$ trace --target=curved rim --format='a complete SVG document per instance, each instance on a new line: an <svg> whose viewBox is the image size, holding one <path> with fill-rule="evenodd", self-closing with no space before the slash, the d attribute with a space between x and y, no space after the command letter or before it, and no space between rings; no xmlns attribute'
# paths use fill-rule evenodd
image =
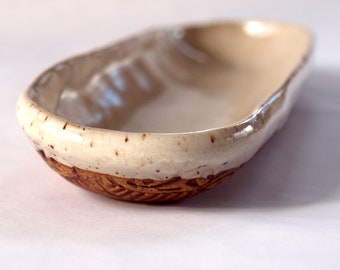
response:
<svg viewBox="0 0 340 270"><path fill-rule="evenodd" d="M44 109L29 97L28 93L33 86L47 73L53 70L57 66L63 64L68 61L102 50L110 48L110 45L97 48L65 59L52 65L37 76L34 80L20 96L27 100L33 105L31 107L36 109L49 115L53 115L54 119L59 122L59 121L75 128L90 130L100 132L133 135L140 135L144 134L158 136L184 136L188 135L210 133L218 131L222 129L227 132L235 132L235 127L247 124L257 119L259 115L266 111L268 107L278 99L281 95L285 94L288 85L305 65L312 55L313 49L313 42L314 38L311 32L306 28L300 25L277 21L253 19L248 19L246 20L218 20L213 22L205 23L204 22L192 24L180 25L159 29L158 31L167 30L175 30L179 28L185 29L214 26L215 25L243 25L253 21L260 22L266 24L291 26L292 27L299 27L308 33L310 41L308 44L308 48L297 66L283 82L277 90L260 105L254 108L253 113L241 120L229 125L213 128L194 131L182 132L135 132L101 128L81 125L64 118ZM112 46L124 43L132 39L128 37L116 42ZM155 29L148 32L158 32Z"/></svg>

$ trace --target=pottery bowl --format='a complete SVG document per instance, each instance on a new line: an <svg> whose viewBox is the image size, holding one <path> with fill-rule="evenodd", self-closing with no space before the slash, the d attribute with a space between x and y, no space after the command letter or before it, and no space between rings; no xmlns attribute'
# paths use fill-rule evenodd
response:
<svg viewBox="0 0 340 270"><path fill-rule="evenodd" d="M309 31L302 27L289 24L261 21L243 21L239 22L225 22L161 29L140 34L116 44L68 59L53 66L41 74L20 97L17 106L17 117L20 125L46 163L67 180L85 189L121 200L148 202L176 201L212 188L237 170L256 153L261 146L284 124L298 92L299 87L307 73L309 56L311 52L311 37Z"/></svg>

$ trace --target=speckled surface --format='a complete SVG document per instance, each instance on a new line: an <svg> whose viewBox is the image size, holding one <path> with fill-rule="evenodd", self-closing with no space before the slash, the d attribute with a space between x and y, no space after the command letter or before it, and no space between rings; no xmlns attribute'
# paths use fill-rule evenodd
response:
<svg viewBox="0 0 340 270"><path fill-rule="evenodd" d="M308 70L307 62L310 52L310 37L304 29L293 26L251 21L247 22L218 24L189 29L188 40L195 40L189 45L206 50L204 54L211 59L206 65L205 73L195 73L195 69L202 69L202 65L186 53L178 54L176 45L172 50L173 42L164 37L161 31L161 40L152 34L148 33L118 44L118 50L115 46L110 47L60 63L40 76L20 98L17 107L17 112L19 123L38 151L43 151L45 155L67 166L123 178L167 180L177 176L184 179L205 178L238 167L250 159L272 134L283 125L293 104L300 84ZM125 97L126 101L119 105L111 103L110 107L95 97L87 98L85 105L74 103L74 111L60 111L69 101L63 97L70 87L79 87L79 98L90 94L98 88L90 85L88 89L83 87L83 81L89 81L88 76L95 78L98 65L107 66L107 61L113 61L133 63L138 56L128 60L119 52L120 48L137 46L142 56L145 48L147 54L159 47L172 52L177 58L172 59L179 66L191 65L192 76L201 74L194 84L205 86L216 87L215 69L219 67L228 75L237 72L236 63L244 65L247 72L253 72L255 76L260 78L255 85L251 78L249 87L254 87L253 92L240 92L233 103L235 113L234 123L228 123L223 127L209 127L210 118L191 116L192 122L200 121L208 127L202 130L191 130L192 126L186 126L189 132L178 132L172 130L172 125L178 125L182 120L172 122L164 121L163 125L154 127L162 130L167 127L170 132L137 132L129 132L122 130L114 130L110 124L119 123L115 113L117 107L121 113L128 112L135 99L143 100L159 90L150 88L148 93L140 96L131 94ZM254 42L254 46L259 52L273 43L281 49L271 50L274 60L276 52L286 53L288 57L279 57L277 62L268 61L265 55L254 57L247 62L243 55L248 55L249 43ZM90 106L96 106L104 112L111 107L112 113L101 120L92 119L92 127L84 125L79 111ZM209 44L216 39L220 39L220 34L235 34L235 45L224 48L223 43ZM281 34L285 38L300 37L300 47L289 48L279 43ZM227 80L225 87L218 91L224 92L226 102L233 95ZM234 86L242 89L240 83L246 80L241 76L230 79ZM112 59L106 58L97 64L98 55L108 54L112 51L114 55ZM200 107L202 111L209 110L203 101L193 106ZM225 116L221 113L215 113L222 126L227 110ZM235 59L227 60L232 56L224 53L229 49L236 52L232 54ZM255 25L258 32L245 32ZM154 85L155 78L149 77L150 85ZM188 99L187 111L191 111L190 99ZM217 91L208 88L207 93L213 91ZM157 115L157 107L152 115ZM234 47L240 47L241 53ZM176 111L176 102L172 109ZM247 46L243 46L243 42L247 42ZM258 39L265 40L259 43ZM186 85L192 82L187 80ZM150 121L145 118L146 124ZM222 66L221 61L226 61ZM247 116L247 111L252 113ZM130 83L125 80L124 84Z"/></svg>
<svg viewBox="0 0 340 270"><path fill-rule="evenodd" d="M17 114L20 125L33 143L36 150L43 152L44 156L68 167L72 167L102 175L110 175L119 179L151 179L157 181L170 181L175 178L184 179L214 179L222 173L234 170L249 160L258 150L284 123L294 102L300 84L308 70L307 64L311 50L311 38L305 29L289 25L255 21L220 23L141 34L117 45L82 55L58 64L42 74L21 96L17 105ZM185 93L189 91L204 92L219 99L226 102L225 108L232 108L234 122L224 122L224 118L228 118L228 111L213 111L220 122L216 127L211 127L211 117L198 116L194 109L198 107L202 112L209 111L209 106L205 108L205 99L193 101L192 94L182 98L191 123L201 122L199 126L181 122L182 115L173 114L178 120L163 119L158 113L165 105L161 102L134 124L130 120L131 110L142 110L149 107L150 101L164 91L176 96L172 89L176 88L178 80L169 79L172 70L186 69L190 66L190 75L183 85L195 86L197 90L179 89ZM145 75L148 71L140 69L136 76L136 61L159 50L166 55L165 60L173 62L172 68L165 69L163 77ZM129 69L136 78L120 77L118 83L114 80L124 67ZM296 46L284 46L280 41L288 38L295 39ZM130 90L126 86L143 75L143 79ZM175 113L182 105L168 99ZM84 109L96 108L97 112L84 117ZM158 123L141 132L141 127L148 126L151 120ZM136 132L124 131L127 122L130 129L136 127ZM271 52L270 61L265 57L270 46ZM246 57L256 50L257 54L251 58ZM194 129L205 124L207 128L200 130ZM162 90L160 84L170 85ZM226 41L221 37L231 34ZM87 181L89 177L83 176L83 182ZM181 29L181 36L177 36L178 29ZM140 52L131 58L135 50ZM244 92L245 87L252 91ZM189 130L180 132L184 127Z"/></svg>
<svg viewBox="0 0 340 270"><path fill-rule="evenodd" d="M149 0L99 1L79 0L33 1L1 1L1 49L0 54L1 118L2 130L0 137L2 144L0 169L0 255L1 269L47 269L51 270L70 269L159 269L166 270L183 269L206 270L293 269L306 270L339 269L340 233L340 168L339 164L340 70L339 38L335 26L340 24L340 1L285 0L280 2L269 0L245 1L199 0ZM38 73L60 60L115 41L155 25L172 25L226 18L268 18L297 23L310 27L316 38L315 56L311 73L308 77L284 127L263 146L237 173L211 190L177 203L157 205L129 203L111 199L85 191L69 183L48 167L34 150L15 119L15 104L19 95Z"/></svg>

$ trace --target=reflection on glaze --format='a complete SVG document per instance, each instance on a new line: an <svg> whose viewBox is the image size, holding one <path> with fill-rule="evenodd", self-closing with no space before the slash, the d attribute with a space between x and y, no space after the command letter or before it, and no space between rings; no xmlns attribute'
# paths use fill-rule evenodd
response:
<svg viewBox="0 0 340 270"><path fill-rule="evenodd" d="M141 90L149 90L150 88L150 83L141 70L136 65L132 64L130 67L132 74L135 78L136 79L138 84L141 88Z"/></svg>
<svg viewBox="0 0 340 270"><path fill-rule="evenodd" d="M227 126L243 120L248 116L273 94L273 89L277 89L282 85L282 80L299 62L301 53L306 50L308 37L290 30L282 31L280 35L275 34L275 26L258 21L249 21L243 24L243 32L233 36L236 42L229 38L229 29L218 25L213 28L194 28L187 30L181 28L149 33L108 49L68 61L42 76L34 87L36 96L32 96L42 107L78 124L89 126L133 132L179 132L203 130ZM258 37L268 35L266 42L256 39L252 39L252 48L248 47L248 41L254 36ZM294 46L286 46L283 42L289 38L294 39ZM96 57L95 65L92 58ZM272 96L273 101L278 97Z"/></svg>
<svg viewBox="0 0 340 270"><path fill-rule="evenodd" d="M112 67L114 68L108 68L107 71L108 69L107 73L110 77L114 86L119 90L124 90L125 88L125 81L121 74L120 70L118 68Z"/></svg>
<svg viewBox="0 0 340 270"><path fill-rule="evenodd" d="M235 139L236 139L248 136L250 133L254 131L254 129L252 125L247 125L245 128L235 133L233 134L235 135L233 135Z"/></svg>
<svg viewBox="0 0 340 270"><path fill-rule="evenodd" d="M310 51L310 37L307 30L294 26L274 24L279 31L273 31L265 40L254 37L243 27L248 24L243 22L210 25L190 28L177 34L172 31L163 31L144 34L111 47L68 60L51 68L38 78L20 98L17 108L17 114L21 126L37 149L48 159L69 166L71 174L76 175L84 170L120 177L125 180L138 179L144 185L150 185L149 179L167 180L190 179L187 183L191 186L199 185L201 178L210 182L212 176L239 166L249 160L285 121L295 98L299 84L306 74L306 65ZM193 50L206 57L205 61L199 61L195 54L186 50ZM97 181L108 181L108 177L95 175ZM107 129L91 128L87 126L102 127Z"/></svg>
<svg viewBox="0 0 340 270"><path fill-rule="evenodd" d="M264 37L272 34L275 30L275 29L274 25L268 24L258 21L249 21L245 23L244 28L245 32L249 35L255 37Z"/></svg>
<svg viewBox="0 0 340 270"><path fill-rule="evenodd" d="M183 39L185 31L182 28L181 32L178 28L175 32L175 37L178 39L174 40L174 44L179 51L184 55L189 58L197 62L203 63L207 61L209 57L202 51L196 49Z"/></svg>

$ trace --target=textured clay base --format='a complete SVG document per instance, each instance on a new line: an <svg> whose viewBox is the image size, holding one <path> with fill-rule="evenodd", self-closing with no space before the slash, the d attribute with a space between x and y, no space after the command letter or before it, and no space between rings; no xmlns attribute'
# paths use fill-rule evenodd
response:
<svg viewBox="0 0 340 270"><path fill-rule="evenodd" d="M124 178L81 169L76 167L70 167L62 164L51 158L47 158L42 150L39 153L48 165L54 170L66 179L76 185L87 190L107 196L119 200L141 202L168 202L180 200L210 189L223 181L229 176L236 172L239 168L239 167L223 171L215 175L210 175L207 179L201 178L183 179L180 177L176 177L166 180L140 179Z"/></svg>

